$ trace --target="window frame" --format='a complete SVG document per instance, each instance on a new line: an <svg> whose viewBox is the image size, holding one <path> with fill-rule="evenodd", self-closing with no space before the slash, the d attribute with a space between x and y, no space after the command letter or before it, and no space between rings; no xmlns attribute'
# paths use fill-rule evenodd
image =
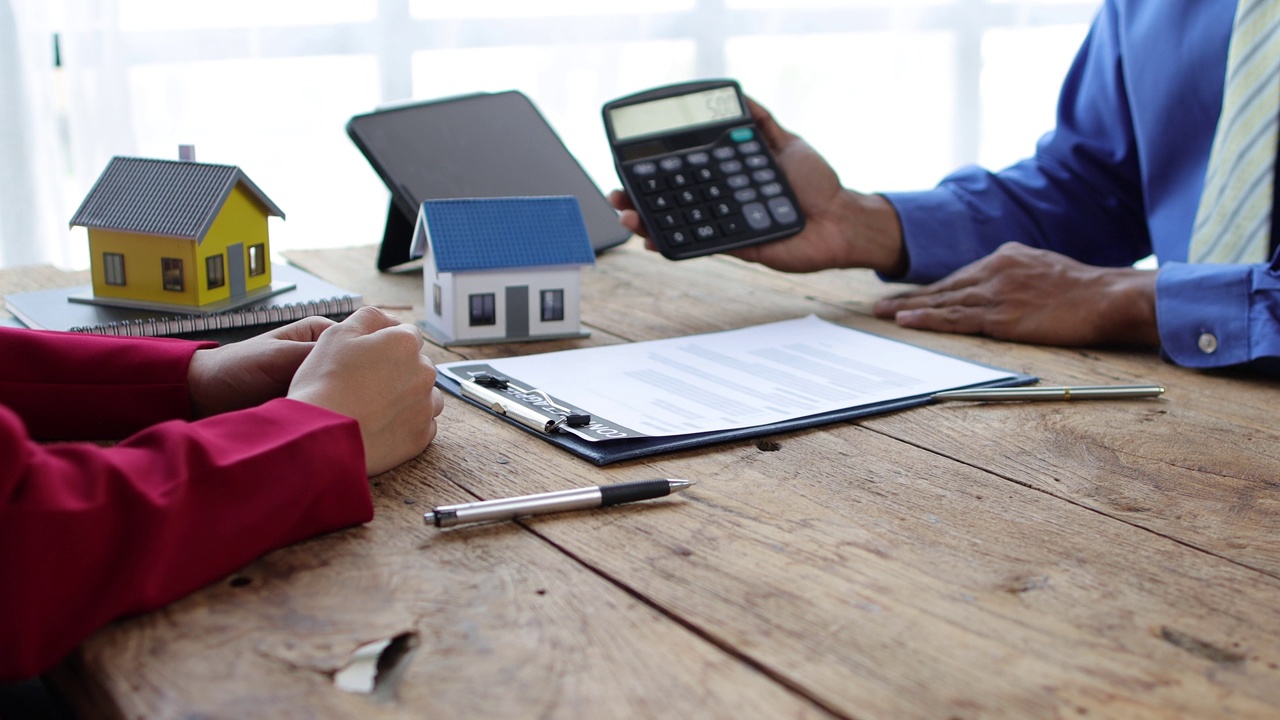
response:
<svg viewBox="0 0 1280 720"><path fill-rule="evenodd" d="M484 327L496 325L496 293L477 293L469 294L468 299L469 323L470 327Z"/></svg>
<svg viewBox="0 0 1280 720"><path fill-rule="evenodd" d="M127 286L127 277L125 267L125 255L122 253L110 252L103 252L103 270L104 284L112 286Z"/></svg>
<svg viewBox="0 0 1280 720"><path fill-rule="evenodd" d="M248 246L246 250L247 254L247 262L248 276L253 277L262 275L266 273L268 261L266 255L266 247L265 243L259 243Z"/></svg>
<svg viewBox="0 0 1280 720"><path fill-rule="evenodd" d="M183 260L179 258L161 257L162 273L162 286L165 291L176 292L185 292L185 272Z"/></svg>
<svg viewBox="0 0 1280 720"><path fill-rule="evenodd" d="M540 317L542 322L559 322L565 319L564 289L555 288L540 290ZM549 298L555 300L549 306L548 302Z"/></svg>
<svg viewBox="0 0 1280 720"><path fill-rule="evenodd" d="M211 255L206 258L206 285L207 289L212 290L226 286L226 262L223 254Z"/></svg>

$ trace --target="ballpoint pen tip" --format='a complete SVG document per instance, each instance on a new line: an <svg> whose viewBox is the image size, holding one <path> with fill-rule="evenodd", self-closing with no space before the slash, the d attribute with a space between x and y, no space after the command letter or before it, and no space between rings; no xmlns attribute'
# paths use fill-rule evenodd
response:
<svg viewBox="0 0 1280 720"><path fill-rule="evenodd" d="M668 482L671 486L671 491L674 492L686 489L698 482L695 480L668 478Z"/></svg>
<svg viewBox="0 0 1280 720"><path fill-rule="evenodd" d="M423 515L425 525L434 526L435 524L435 516L434 512L428 512Z"/></svg>

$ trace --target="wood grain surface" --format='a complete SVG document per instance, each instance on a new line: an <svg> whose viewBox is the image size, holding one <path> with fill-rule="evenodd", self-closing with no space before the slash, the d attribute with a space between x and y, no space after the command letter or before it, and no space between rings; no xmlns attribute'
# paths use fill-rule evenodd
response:
<svg viewBox="0 0 1280 720"><path fill-rule="evenodd" d="M597 468L470 406L449 402L437 441L420 458L374 479L375 521L271 553L231 577L163 610L116 623L91 638L57 674L86 717L654 717L774 718L1280 717L1280 433L1274 422L1278 385L1266 378L1184 371L1147 350L1046 348L905 330L871 316L871 303L896 289L859 270L786 276L720 256L672 263L633 244L604 253L584 277L585 340L425 350L437 362L678 336L816 314L828 320L1063 383L1157 382L1169 388L1164 399L1081 403L946 403L845 423ZM651 477L688 477L698 485L666 500L441 531L423 526L420 514L434 505ZM372 247L290 253L290 260L379 304L403 306L406 321L422 313L421 278L377 274ZM379 688L369 695L339 691L332 679L363 643L398 637Z"/></svg>

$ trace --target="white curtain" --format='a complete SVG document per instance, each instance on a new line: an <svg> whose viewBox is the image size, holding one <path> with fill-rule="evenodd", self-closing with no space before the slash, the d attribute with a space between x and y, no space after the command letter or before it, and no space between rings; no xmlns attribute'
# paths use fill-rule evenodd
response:
<svg viewBox="0 0 1280 720"><path fill-rule="evenodd" d="M111 156L175 157L178 144L196 144L199 160L240 166L287 215L288 222L271 221L273 250L377 243L389 195L342 130L347 120L384 102L516 89L528 95L603 191L618 186L598 112L605 101L649 87L710 76L730 76L822 151L849 186L872 192L927 187L960 163L979 162L995 168L1031 153L1036 138L1051 127L1057 88L1101 0L541 0L489 0L483 3L404 0L0 0L0 267L47 261L66 267L87 267L87 239L66 224ZM62 68L53 65L54 30L61 36Z"/></svg>
<svg viewBox="0 0 1280 720"><path fill-rule="evenodd" d="M0 265L6 266L49 262L64 263L68 249L66 223L69 218L59 193L59 185L47 179L66 167L67 160L60 150L58 134L66 128L60 125L56 105L57 76L54 66L53 36L45 3L29 0L0 0L0 107L4 116L0 126Z"/></svg>
<svg viewBox="0 0 1280 720"><path fill-rule="evenodd" d="M117 0L61 0L66 12L62 25L62 54L67 92L66 108L68 131L69 175L63 182L74 212L85 194L113 155L136 155L132 103L128 80L128 68L124 60L123 40L118 21Z"/></svg>
<svg viewBox="0 0 1280 720"><path fill-rule="evenodd" d="M112 155L132 153L133 135L126 69L121 59L115 0L68 0L59 3L42 0L0 0L0 103L5 119L0 125L0 267L50 262L65 267L87 266L87 248L83 231L73 231L67 226L83 196Z"/></svg>

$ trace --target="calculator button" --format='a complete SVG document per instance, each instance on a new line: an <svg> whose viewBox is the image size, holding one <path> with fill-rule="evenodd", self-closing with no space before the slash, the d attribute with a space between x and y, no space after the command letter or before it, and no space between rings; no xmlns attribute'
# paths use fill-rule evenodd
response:
<svg viewBox="0 0 1280 720"><path fill-rule="evenodd" d="M734 191L734 199L741 203L750 202L757 199L758 193L756 189L748 187Z"/></svg>
<svg viewBox="0 0 1280 720"><path fill-rule="evenodd" d="M768 159L762 155L752 155L747 157L746 157L744 161L747 167L754 169L764 168L768 166Z"/></svg>
<svg viewBox="0 0 1280 720"><path fill-rule="evenodd" d="M734 157L736 153L735 149L730 146L721 146L715 148L712 152L713 157L719 160L726 160Z"/></svg>
<svg viewBox="0 0 1280 720"><path fill-rule="evenodd" d="M680 217L675 213L665 213L657 215L660 224L663 229L670 229L678 226L682 224Z"/></svg>
<svg viewBox="0 0 1280 720"><path fill-rule="evenodd" d="M665 187L659 178L655 177L648 177L641 180L639 184L642 192L647 193L653 193L665 189Z"/></svg>
<svg viewBox="0 0 1280 720"><path fill-rule="evenodd" d="M680 169L683 163L680 157L667 157L659 161L660 166L663 171L670 172Z"/></svg>
<svg viewBox="0 0 1280 720"><path fill-rule="evenodd" d="M716 178L715 173L709 168L705 167L701 167L694 172L694 176L697 182L708 182Z"/></svg>
<svg viewBox="0 0 1280 720"><path fill-rule="evenodd" d="M715 200L721 198L724 193L723 189L717 184L713 184L703 188L703 194L706 199L711 200Z"/></svg>
<svg viewBox="0 0 1280 720"><path fill-rule="evenodd" d="M730 131L730 138L735 142L741 143L752 140L754 137L754 133L750 127L743 127L739 128L736 128Z"/></svg>
<svg viewBox="0 0 1280 720"><path fill-rule="evenodd" d="M761 149L760 142L752 140L747 142L741 143L738 147L738 151L746 155L754 155L760 153Z"/></svg>
<svg viewBox="0 0 1280 720"><path fill-rule="evenodd" d="M729 175L742 172L743 166L741 162L737 160L730 160L720 163L719 169L725 174Z"/></svg>
<svg viewBox="0 0 1280 720"><path fill-rule="evenodd" d="M760 187L761 194L766 197L774 197L782 194L783 190L782 185L776 182L771 182Z"/></svg>
<svg viewBox="0 0 1280 720"><path fill-rule="evenodd" d="M649 202L652 210L659 211L670 209L674 207L674 203L671 197L667 195L658 195L660 196L650 197Z"/></svg>
<svg viewBox="0 0 1280 720"><path fill-rule="evenodd" d="M727 235L735 234L742 231L744 228L742 218L731 218L721 221L719 224L720 230L722 234Z"/></svg>
<svg viewBox="0 0 1280 720"><path fill-rule="evenodd" d="M791 224L797 221L797 213L794 207L788 198L784 197L774 197L768 201L768 207L775 220L781 224Z"/></svg>
<svg viewBox="0 0 1280 720"><path fill-rule="evenodd" d="M685 230L678 230L667 233L666 237L670 245L682 245L691 241L689 232Z"/></svg>
<svg viewBox="0 0 1280 720"><path fill-rule="evenodd" d="M685 173L675 173L668 176L667 181L669 186L673 188L683 187L692 183L690 179Z"/></svg>
<svg viewBox="0 0 1280 720"><path fill-rule="evenodd" d="M707 220L707 212L701 208L693 208L685 212L685 216L689 224L701 223Z"/></svg>
<svg viewBox="0 0 1280 720"><path fill-rule="evenodd" d="M709 155L705 152L690 153L686 158L687 162L692 165L706 165L709 161Z"/></svg>
<svg viewBox="0 0 1280 720"><path fill-rule="evenodd" d="M706 241L715 238L718 234L716 230L713 226L708 224L709 225L700 225L693 229L694 236L700 241Z"/></svg>
<svg viewBox="0 0 1280 720"><path fill-rule="evenodd" d="M752 177L755 182L761 184L773 182L776 178L776 174L774 170L770 169L761 169L753 172Z"/></svg>
<svg viewBox="0 0 1280 720"><path fill-rule="evenodd" d="M652 175L656 173L657 167L655 163L651 162L643 162L635 164L632 168L633 175L641 177Z"/></svg>
<svg viewBox="0 0 1280 720"><path fill-rule="evenodd" d="M699 202L699 196L692 190L684 190L676 195L680 205L687 206Z"/></svg>
<svg viewBox="0 0 1280 720"><path fill-rule="evenodd" d="M730 204L723 202L712 205L712 210L716 216L723 218L734 213L733 207Z"/></svg>
<svg viewBox="0 0 1280 720"><path fill-rule="evenodd" d="M739 174L737 175L732 175L725 180L731 189L739 189L747 187L750 185L750 179L745 174Z"/></svg>
<svg viewBox="0 0 1280 720"><path fill-rule="evenodd" d="M743 213L747 223L752 228L756 230L762 230L772 226L772 221L768 212L763 204L756 202L747 204L743 208Z"/></svg>

